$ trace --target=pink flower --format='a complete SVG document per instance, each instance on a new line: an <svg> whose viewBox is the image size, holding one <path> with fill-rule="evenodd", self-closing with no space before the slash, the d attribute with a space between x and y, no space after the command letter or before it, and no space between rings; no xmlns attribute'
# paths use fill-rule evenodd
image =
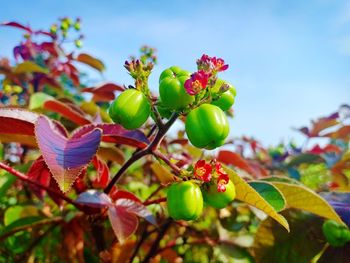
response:
<svg viewBox="0 0 350 263"><path fill-rule="evenodd" d="M214 70L218 72L224 71L228 69L229 65L227 64L225 64L224 60L220 58L213 57L212 59L211 57L211 61L214 67Z"/></svg>
<svg viewBox="0 0 350 263"><path fill-rule="evenodd" d="M184 86L186 90L187 93L191 95L195 95L199 93L201 90L205 89L208 83L209 77L210 79L210 74L209 74L202 70L199 70L199 71L192 74L190 79L186 80L184 84Z"/></svg>
<svg viewBox="0 0 350 263"><path fill-rule="evenodd" d="M205 160L200 160L196 162L194 169L194 176L199 179L204 181L205 182L210 182L210 181L212 177L211 172L212 174L212 166L208 163L205 162Z"/></svg>

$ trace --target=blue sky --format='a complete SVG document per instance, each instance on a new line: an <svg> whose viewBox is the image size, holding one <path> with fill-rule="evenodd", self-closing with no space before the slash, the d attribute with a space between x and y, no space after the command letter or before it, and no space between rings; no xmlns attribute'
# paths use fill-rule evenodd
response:
<svg viewBox="0 0 350 263"><path fill-rule="evenodd" d="M221 76L236 86L238 93L235 106L236 117L231 122L231 136L252 135L267 145L294 138L301 143L303 138L291 128L308 124L310 120L335 111L341 103L350 103L350 2L345 0L275 1L223 1L149 1L95 1L91 0L79 1L27 1L14 0L1 2L0 21L13 20L29 24L35 28L46 28L60 16L82 17L82 29L85 36L83 51L90 53L102 59L108 67L103 79L131 85L131 80L122 66L129 55L136 54L140 45L147 44L158 48L159 62L150 80L152 88L157 91L157 79L162 70L172 65L179 65L191 71L195 71L195 60L204 53L222 57L229 63L230 69ZM12 47L22 38L20 32L10 28L0 28L0 56L10 56Z"/></svg>

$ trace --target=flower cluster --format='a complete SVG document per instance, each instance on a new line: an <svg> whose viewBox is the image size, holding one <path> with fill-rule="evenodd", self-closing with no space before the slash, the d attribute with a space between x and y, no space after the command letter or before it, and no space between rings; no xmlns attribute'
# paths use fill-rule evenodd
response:
<svg viewBox="0 0 350 263"><path fill-rule="evenodd" d="M212 74L216 74L218 72L224 71L228 69L229 65L224 63L226 62L221 58L213 57L209 57L208 55L204 54L203 54L201 58L197 60L197 66L199 70L203 70L207 72Z"/></svg>
<svg viewBox="0 0 350 263"><path fill-rule="evenodd" d="M190 78L186 81L184 85L187 93L191 95L195 95L206 88L211 79L215 81L212 82L215 83L216 75L219 72L224 71L228 69L228 64L225 64L224 60L220 58L215 57L211 57L205 54L203 54L201 58L197 60L198 71L192 74Z"/></svg>
<svg viewBox="0 0 350 263"><path fill-rule="evenodd" d="M194 167L194 175L196 178L205 182L211 182L212 178L216 179L217 189L218 192L225 192L226 190L226 185L227 185L229 181L229 177L222 167L222 165L215 160L213 160L209 163L208 163L204 160L201 160L197 161Z"/></svg>
<svg viewBox="0 0 350 263"><path fill-rule="evenodd" d="M208 83L208 81L211 75L203 70L200 70L192 74L190 79L186 80L184 86L188 94L193 95L194 95L198 94L201 90L205 89Z"/></svg>

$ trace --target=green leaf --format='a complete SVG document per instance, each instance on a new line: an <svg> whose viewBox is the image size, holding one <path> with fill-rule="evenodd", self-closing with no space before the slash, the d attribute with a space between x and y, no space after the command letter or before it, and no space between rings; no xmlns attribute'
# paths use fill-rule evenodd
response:
<svg viewBox="0 0 350 263"><path fill-rule="evenodd" d="M285 208L286 202L281 192L274 186L271 183L254 181L255 182L249 182L250 187L251 186L266 200L275 210L279 212Z"/></svg>
<svg viewBox="0 0 350 263"><path fill-rule="evenodd" d="M20 218L12 222L1 229L0 235L0 239L4 236L10 232L14 229L19 227L23 227L28 226L28 227L34 223L39 221L43 219L43 217L39 216L30 216L28 217Z"/></svg>
<svg viewBox="0 0 350 263"><path fill-rule="evenodd" d="M302 184L298 181L289 177L283 176L273 176L269 177L265 177L260 179L261 181L265 181L273 183L274 182L290 183L291 184L301 185Z"/></svg>
<svg viewBox="0 0 350 263"><path fill-rule="evenodd" d="M309 263L323 248L326 242L325 242L322 231L322 226L323 220L310 214L306 214L295 210L288 210L283 212L283 214L288 220L290 224L291 232L287 233L277 224L269 218L261 223L255 236L255 241L253 247L253 251L255 256L256 262L272 262L305 263Z"/></svg>
<svg viewBox="0 0 350 263"><path fill-rule="evenodd" d="M217 262L238 263L253 263L254 261L251 255L244 249L236 245L223 243L218 246L214 247L214 257L215 255L217 261L214 262Z"/></svg>
<svg viewBox="0 0 350 263"><path fill-rule="evenodd" d="M339 223L344 224L344 223L329 203L316 193L313 191L303 186L279 182L273 182L272 184L280 190L286 200L287 204L287 208L294 208L299 209L310 212L325 218L334 220Z"/></svg>
<svg viewBox="0 0 350 263"><path fill-rule="evenodd" d="M246 203L255 207L264 212L271 217L281 224L289 232L289 227L288 223L284 217L276 212L274 208L252 187L246 182L234 171L226 166L223 166L225 170L229 175L230 179L234 183L236 190L236 199Z"/></svg>
<svg viewBox="0 0 350 263"><path fill-rule="evenodd" d="M287 165L287 167L290 167L297 166L303 163L314 163L321 162L325 161L318 155L306 153L305 154L301 154L292 159Z"/></svg>
<svg viewBox="0 0 350 263"><path fill-rule="evenodd" d="M38 210L35 206L31 206L30 205L26 206L16 206L10 207L5 211L4 218L4 225L7 226L19 219L24 217L37 216L38 214Z"/></svg>
<svg viewBox="0 0 350 263"><path fill-rule="evenodd" d="M9 189L16 180L16 177L10 174L5 172L6 173L0 173L0 196L2 196L6 195L7 190Z"/></svg>
<svg viewBox="0 0 350 263"><path fill-rule="evenodd" d="M39 93L35 93L30 97L29 108L30 110L34 110L43 109L43 106L46 101L50 100L54 100L54 98L52 96L48 95L47 94L42 92L37 92Z"/></svg>

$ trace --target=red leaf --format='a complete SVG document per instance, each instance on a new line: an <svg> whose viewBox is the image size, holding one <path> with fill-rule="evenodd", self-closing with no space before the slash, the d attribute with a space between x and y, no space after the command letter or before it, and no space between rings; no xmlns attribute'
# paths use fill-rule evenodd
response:
<svg viewBox="0 0 350 263"><path fill-rule="evenodd" d="M330 152L333 152L338 154L342 152L342 151L340 147L333 144L329 144L322 148L317 144L310 150L306 152L313 154L318 155Z"/></svg>
<svg viewBox="0 0 350 263"><path fill-rule="evenodd" d="M122 86L112 83L105 83L95 87L85 88L81 90L84 92L88 92L94 94L93 101L106 102L108 102L115 99L114 91L122 91L126 90Z"/></svg>
<svg viewBox="0 0 350 263"><path fill-rule="evenodd" d="M319 118L317 121L313 121L312 124L312 126L309 130L306 126L298 130L302 132L302 133L309 137L319 137L323 135L319 134L326 129L328 128L336 125L339 124L338 117L339 119L339 115L336 111L336 113L329 115L331 116Z"/></svg>
<svg viewBox="0 0 350 263"><path fill-rule="evenodd" d="M126 239L130 237L137 229L139 221L136 215L128 212L126 208L124 207L113 206L108 209L108 215L112 228L120 243L124 243Z"/></svg>
<svg viewBox="0 0 350 263"><path fill-rule="evenodd" d="M254 171L246 160L236 153L229 151L224 150L219 152L217 159L220 162L238 167L238 168L243 170L247 172L252 175L256 175Z"/></svg>
<svg viewBox="0 0 350 263"><path fill-rule="evenodd" d="M149 142L146 136L139 130L126 130L121 126L117 124L91 124L89 125L85 125L75 130L72 135L72 138L79 137L84 134L94 129L98 128L102 129L102 141L106 142L110 142L119 144L123 144L140 148L146 148Z"/></svg>
<svg viewBox="0 0 350 263"><path fill-rule="evenodd" d="M334 139L340 139L347 140L345 139L350 138L350 125L346 126L344 126L340 128L336 131L323 135L323 137L328 137Z"/></svg>
<svg viewBox="0 0 350 263"><path fill-rule="evenodd" d="M0 111L0 134L15 134L30 135L34 135L34 124L39 116L38 114L28 111L20 109L10 108L2 108Z"/></svg>
<svg viewBox="0 0 350 263"><path fill-rule="evenodd" d="M67 104L61 102L57 100L48 100L43 105L45 109L50 110L54 112L60 113L61 115L74 122L80 125L90 124L92 122L84 117L82 114L72 107Z"/></svg>
<svg viewBox="0 0 350 263"><path fill-rule="evenodd" d="M137 216L145 218L148 221L153 224L155 224L155 221L152 215L146 207L142 204L134 201L130 199L126 199L122 198L117 200L114 206L109 207L108 212L109 219L111 223L113 229L120 243L124 243L126 239L130 237L137 229L138 225L138 220Z"/></svg>
<svg viewBox="0 0 350 263"><path fill-rule="evenodd" d="M90 206L96 208L103 208L109 206L113 206L113 205L110 198L105 193L94 190L90 189L92 190L88 190L85 192L81 193L75 201L80 204Z"/></svg>
<svg viewBox="0 0 350 263"><path fill-rule="evenodd" d="M116 190L110 193L110 195L111 199L115 201L115 200L120 199L129 199L139 203L142 203L140 199L133 194L129 192L122 190L116 189Z"/></svg>
<svg viewBox="0 0 350 263"><path fill-rule="evenodd" d="M35 123L40 116L40 115L23 109L9 108L0 108L0 142L18 142L22 144L33 146L37 146L37 144L34 135L34 129ZM59 123L55 121L51 121L57 130L63 135L67 135L67 132L63 126Z"/></svg>
<svg viewBox="0 0 350 263"><path fill-rule="evenodd" d="M119 207L125 207L129 213L131 213L135 214L140 217L144 218L146 220L150 223L155 225L156 223L155 219L152 214L147 208L146 206L141 203L140 203L128 198L120 198L116 200L115 204Z"/></svg>
<svg viewBox="0 0 350 263"><path fill-rule="evenodd" d="M35 133L39 148L47 165L62 191L67 192L71 187L75 180L91 160L96 153L100 143L102 131L101 129L96 128L88 132L74 138L67 138L61 135L48 119L42 116L37 119Z"/></svg>
<svg viewBox="0 0 350 263"><path fill-rule="evenodd" d="M40 183L45 186L49 186L54 191L58 192L59 190L58 186L54 180L51 180L52 176L52 175L47 166L42 156L41 156L36 160L34 161L32 165L27 174L28 178ZM30 184L28 184L28 186L39 199L42 199L44 195L45 192L46 191L34 185ZM51 193L53 192L48 192L48 194L51 198L59 207L63 205L63 201L60 197L55 194Z"/></svg>
<svg viewBox="0 0 350 263"><path fill-rule="evenodd" d="M17 28L22 29L28 32L28 33L32 33L32 30L28 27L23 25L16 22L2 22L4 23L0 23L0 26L8 26Z"/></svg>
<svg viewBox="0 0 350 263"><path fill-rule="evenodd" d="M88 54L82 53L78 55L76 59L78 61L88 65L92 67L101 72L104 71L105 67L102 61L96 58L95 58Z"/></svg>
<svg viewBox="0 0 350 263"><path fill-rule="evenodd" d="M100 159L96 156L95 156L92 161L97 173L97 178L92 182L92 186L95 188L105 188L107 185L109 181L110 176L109 169L106 163Z"/></svg>
<svg viewBox="0 0 350 263"><path fill-rule="evenodd" d="M51 174L42 156L41 156L36 160L34 161L29 170L27 174L28 178L41 184L41 185L48 186L50 185L50 180ZM42 189L37 186L32 184L28 184L28 186L38 198L42 200L44 196L45 190Z"/></svg>

